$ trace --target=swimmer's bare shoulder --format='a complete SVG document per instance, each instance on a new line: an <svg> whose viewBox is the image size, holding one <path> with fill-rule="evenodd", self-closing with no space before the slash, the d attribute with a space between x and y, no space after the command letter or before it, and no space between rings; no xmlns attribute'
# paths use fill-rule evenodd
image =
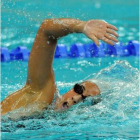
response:
<svg viewBox="0 0 140 140"><path fill-rule="evenodd" d="M31 90L30 89L28 86L26 86L21 89L17 91L10 95L1 102L1 115L3 115L10 111L15 110L21 107L27 108L29 105L34 103L35 102L39 102L36 97L39 95L39 92L34 92ZM40 106L37 106L41 109L45 107L47 105L42 102L44 101L39 101L43 103L42 106L40 103Z"/></svg>
<svg viewBox="0 0 140 140"><path fill-rule="evenodd" d="M118 29L114 26L104 21L98 20L82 21L74 19L47 19L42 22L42 23L39 28L33 44L33 46L30 54L28 66L28 74L26 83L24 87L16 92L10 95L1 102L1 114L3 115L10 111L15 110L21 107L25 107L25 108L30 104L35 103L36 101L45 103L47 105L52 103L55 91L56 90L54 74L52 65L55 51L58 39L71 33L83 33L89 38L94 41L97 46L99 45L99 40L103 40L103 41L112 45L115 44L111 41L113 41L117 42L118 40L114 37L118 37L118 35L112 30L116 30ZM115 36L109 35L111 34ZM42 108L44 107L39 107Z"/></svg>

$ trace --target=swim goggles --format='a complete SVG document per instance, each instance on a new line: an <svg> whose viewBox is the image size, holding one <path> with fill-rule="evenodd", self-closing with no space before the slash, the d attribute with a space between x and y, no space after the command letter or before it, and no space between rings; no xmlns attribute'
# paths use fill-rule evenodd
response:
<svg viewBox="0 0 140 140"><path fill-rule="evenodd" d="M83 85L76 83L73 88L76 93L80 95L81 95L83 102L84 100L87 96L84 96L83 93L85 89L85 87Z"/></svg>

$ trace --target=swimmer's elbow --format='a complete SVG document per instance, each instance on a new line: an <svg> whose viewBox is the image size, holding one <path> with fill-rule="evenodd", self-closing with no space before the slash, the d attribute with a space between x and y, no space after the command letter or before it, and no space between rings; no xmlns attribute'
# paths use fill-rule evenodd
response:
<svg viewBox="0 0 140 140"><path fill-rule="evenodd" d="M40 26L40 30L41 29L44 31L46 31L47 27L46 25L49 23L49 20L43 20Z"/></svg>
<svg viewBox="0 0 140 140"><path fill-rule="evenodd" d="M54 30L55 26L53 22L51 21L53 20L47 19L46 19L41 23L40 28L41 30L47 34L49 34L50 35L53 30Z"/></svg>
<svg viewBox="0 0 140 140"><path fill-rule="evenodd" d="M39 28L38 33L42 34L40 35L45 35L48 39L52 40L56 40L58 38L57 35L57 30L56 26L51 19L47 19L43 21Z"/></svg>

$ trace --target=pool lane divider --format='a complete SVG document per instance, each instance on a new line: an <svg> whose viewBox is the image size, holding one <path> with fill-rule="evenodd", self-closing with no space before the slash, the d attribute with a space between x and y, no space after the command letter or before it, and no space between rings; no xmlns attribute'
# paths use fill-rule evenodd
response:
<svg viewBox="0 0 140 140"><path fill-rule="evenodd" d="M97 57L114 56L119 56L121 57L133 55L134 56L139 56L139 42L134 40L135 41L129 41L127 45L125 45L121 42L115 43L115 45L113 46L104 43L100 43L99 47L96 46L95 43L85 44L78 43L74 44L71 45L69 51L66 49L68 48L66 45L62 44L58 44L56 48L55 55L54 57L57 58L72 58L83 57L81 58L87 57L85 58L93 57ZM1 47L1 62L8 62L13 60L17 60L28 61L30 53L30 51L26 48L28 47L20 46L16 47L18 48L13 49L10 51L5 47Z"/></svg>

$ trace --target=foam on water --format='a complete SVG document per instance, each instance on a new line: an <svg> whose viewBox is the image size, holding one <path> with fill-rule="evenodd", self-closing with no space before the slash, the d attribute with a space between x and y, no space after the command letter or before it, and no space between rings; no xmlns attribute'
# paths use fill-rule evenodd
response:
<svg viewBox="0 0 140 140"><path fill-rule="evenodd" d="M95 97L103 99L98 104L92 105L94 98L88 98L84 103L82 102L78 104L73 106L69 109L63 112L58 112L54 111L51 107L42 114L33 118L22 118L22 120L11 120L8 115L3 117L2 118L2 126L1 130L9 135L11 134L6 132L12 132L18 134L18 135L23 134L31 130L38 130L42 133L45 132L45 136L48 136L49 140L50 133L61 136L65 133L69 134L70 130L73 135L77 134L78 139L81 136L90 135L90 137L95 136L101 137L102 136L112 137L116 136L128 138L138 138L139 128L138 124L139 120L139 73L138 69L134 68L126 61L116 61L114 64L102 70L95 75L95 74L88 76L88 78L92 78L109 82L111 86L112 91L101 95L100 97ZM74 84L72 83L63 83L57 82L58 88L67 90L69 88ZM2 89L6 86L2 85ZM64 137L68 139L68 135Z"/></svg>

